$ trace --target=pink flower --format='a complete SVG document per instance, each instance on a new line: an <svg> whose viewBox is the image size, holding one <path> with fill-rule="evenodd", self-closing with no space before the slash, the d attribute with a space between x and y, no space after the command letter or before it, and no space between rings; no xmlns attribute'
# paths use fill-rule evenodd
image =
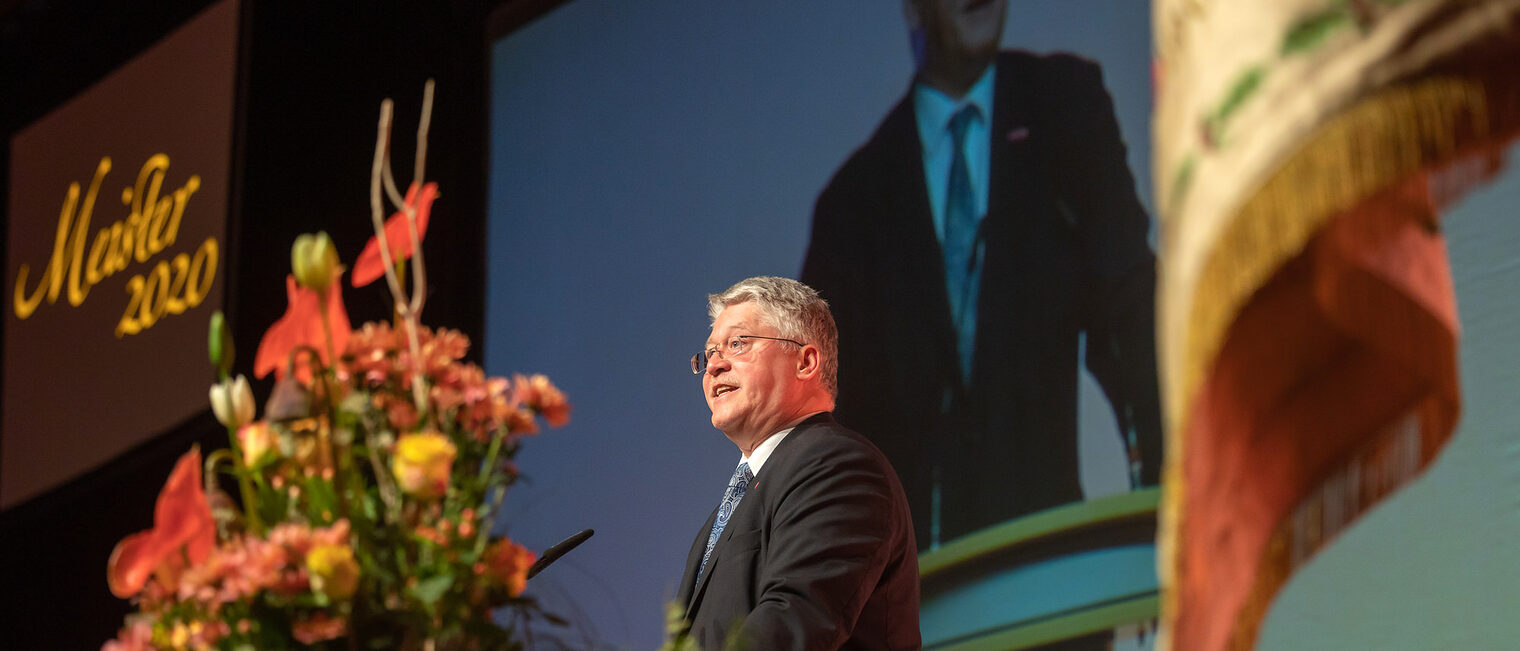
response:
<svg viewBox="0 0 1520 651"><path fill-rule="evenodd" d="M396 371L394 357L401 340L388 324L372 322L363 325L359 330L352 332L344 350L343 361L339 368L339 378L345 381L356 381L360 386L379 387L387 383Z"/></svg>
<svg viewBox="0 0 1520 651"><path fill-rule="evenodd" d="M116 639L108 641L102 646L101 651L152 651L154 648L152 644L152 625L146 621L139 619L120 630Z"/></svg>
<svg viewBox="0 0 1520 651"><path fill-rule="evenodd" d="M517 395L517 402L527 405L545 417L551 426L558 427L568 423L571 406L562 392L552 384L548 378L540 373L526 378L520 374L513 377Z"/></svg>
<svg viewBox="0 0 1520 651"><path fill-rule="evenodd" d="M276 585L289 562L288 556L281 547L257 538L247 537L231 541L219 547L202 563L186 571L179 584L178 597L181 601L195 601L211 612L215 612L223 605L251 597L261 590Z"/></svg>
<svg viewBox="0 0 1520 651"><path fill-rule="evenodd" d="M419 416L413 403L407 400L401 399L387 401L386 411L392 426L400 430L412 429L419 421Z"/></svg>
<svg viewBox="0 0 1520 651"><path fill-rule="evenodd" d="M307 525L295 523L283 523L273 528L269 533L267 538L270 543L282 547L294 558L302 558L318 545L330 545L347 544L350 530L349 522L345 519L340 519L327 528L312 529Z"/></svg>
<svg viewBox="0 0 1520 651"><path fill-rule="evenodd" d="M508 415L507 422L507 427L508 431L514 433L533 434L537 434L537 424L533 416L533 412L528 409L515 409Z"/></svg>
<svg viewBox="0 0 1520 651"><path fill-rule="evenodd" d="M292 626L292 632L297 641L307 645L311 645L323 641L335 639L347 633L347 622L345 618L333 618L319 611L310 617L296 621Z"/></svg>
<svg viewBox="0 0 1520 651"><path fill-rule="evenodd" d="M421 328L419 332L420 350L423 360L425 374L432 378L449 371L456 361L462 359L468 351L470 343L468 337L459 331L442 328L430 333L426 328Z"/></svg>

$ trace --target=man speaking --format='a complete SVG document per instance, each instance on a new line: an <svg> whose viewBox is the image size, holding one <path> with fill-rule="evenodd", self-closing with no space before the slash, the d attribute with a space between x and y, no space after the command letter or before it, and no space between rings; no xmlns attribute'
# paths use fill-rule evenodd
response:
<svg viewBox="0 0 1520 651"><path fill-rule="evenodd" d="M890 464L874 445L832 419L837 369L837 330L826 303L810 287L789 279L756 276L708 298L712 329L704 348L691 359L693 373L700 374L713 425L737 445L742 457L716 509L699 531L691 549L677 599L685 609L692 637L703 649L719 649L732 635L749 649L919 649L919 581L913 527L903 490Z"/></svg>

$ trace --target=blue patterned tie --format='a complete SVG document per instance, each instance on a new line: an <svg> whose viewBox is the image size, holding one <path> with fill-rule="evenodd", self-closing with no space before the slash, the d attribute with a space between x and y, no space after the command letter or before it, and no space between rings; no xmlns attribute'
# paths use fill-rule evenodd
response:
<svg viewBox="0 0 1520 651"><path fill-rule="evenodd" d="M753 476L747 463L741 462L736 469L725 492L709 537L703 557L702 565L697 576L701 576L718 539L737 506L744 496Z"/></svg>
<svg viewBox="0 0 1520 651"><path fill-rule="evenodd" d="M976 209L977 201L971 181L965 150L966 136L972 121L979 116L976 105L968 105L956 113L949 125L955 148L947 188L943 250L952 321L955 326L962 382L969 383L974 349L981 265L976 250L981 216Z"/></svg>

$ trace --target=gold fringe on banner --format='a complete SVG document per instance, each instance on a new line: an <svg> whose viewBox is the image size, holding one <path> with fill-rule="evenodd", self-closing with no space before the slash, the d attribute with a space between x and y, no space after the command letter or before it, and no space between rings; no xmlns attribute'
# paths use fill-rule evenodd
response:
<svg viewBox="0 0 1520 651"><path fill-rule="evenodd" d="M1332 217L1428 166L1456 159L1463 148L1489 141L1490 131L1488 103L1481 84L1460 79L1435 78L1384 91L1365 100L1328 122L1249 199L1217 240L1194 291L1182 380L1184 395L1194 396L1229 326L1246 302L1283 264L1299 254L1312 236ZM1177 422L1171 432L1185 431L1185 422Z"/></svg>

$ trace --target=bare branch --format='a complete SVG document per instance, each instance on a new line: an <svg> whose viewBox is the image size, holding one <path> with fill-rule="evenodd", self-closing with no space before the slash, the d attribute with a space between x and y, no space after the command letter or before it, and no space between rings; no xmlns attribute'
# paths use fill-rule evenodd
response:
<svg viewBox="0 0 1520 651"><path fill-rule="evenodd" d="M425 84L422 111L417 134L417 145L414 166L414 182L420 183L424 182L427 149L435 82L430 77Z"/></svg>
<svg viewBox="0 0 1520 651"><path fill-rule="evenodd" d="M393 106L391 100L387 98L381 103L381 114L378 129L375 159L372 166L371 193L372 223L375 231L387 284L398 311L405 309L405 297L395 272L390 246L384 227L384 213L380 195L381 181L389 176L389 153L388 148Z"/></svg>
<svg viewBox="0 0 1520 651"><path fill-rule="evenodd" d="M418 331L420 324L420 313L425 302L427 281L416 207L407 203L397 190L391 169L388 145L392 106L388 98L382 104L382 114L371 186L372 204L372 217L388 287L391 292L396 314L405 325L411 357L415 361L421 359ZM411 301L407 298L397 276L380 206L380 188L382 184L392 201L405 216L408 224L408 235L412 245L413 287ZM418 189L418 198L425 180L422 175L425 170L426 141L432 109L433 81L429 80L425 86L424 101L418 132L417 158L413 183ZM420 366L414 366L412 387L415 406L420 414L427 413L426 404L427 392L423 370Z"/></svg>

